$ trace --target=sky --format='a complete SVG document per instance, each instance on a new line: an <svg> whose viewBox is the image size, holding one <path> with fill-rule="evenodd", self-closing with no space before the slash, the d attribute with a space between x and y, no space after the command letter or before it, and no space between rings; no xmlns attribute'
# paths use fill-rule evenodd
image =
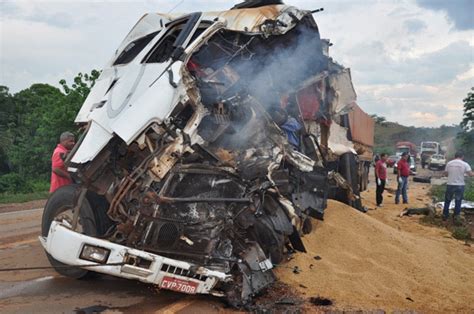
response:
<svg viewBox="0 0 474 314"><path fill-rule="evenodd" d="M382 0L346 0L342 1L286 0L286 4L305 9L315 9L323 7L325 11L314 14L322 38L329 38L333 44L329 53L337 62L351 69L353 81L358 97L358 103L368 114L376 114L401 124L430 127L457 124L462 120L462 101L474 84L474 0ZM57 86L59 81L63 78L70 82L78 72L89 72L93 69L101 69L113 55L115 50L131 28L145 12L183 12L225 10L240 1L206 0L89 1L79 0L36 1L18 0L14 1L0 0L0 85L8 86L13 94L35 83L47 83Z"/></svg>

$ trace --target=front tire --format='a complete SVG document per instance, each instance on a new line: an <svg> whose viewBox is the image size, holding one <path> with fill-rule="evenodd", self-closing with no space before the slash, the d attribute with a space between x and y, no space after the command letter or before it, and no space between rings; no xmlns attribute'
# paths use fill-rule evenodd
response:
<svg viewBox="0 0 474 314"><path fill-rule="evenodd" d="M73 215L74 201L80 191L79 185L68 185L60 188L51 194L44 208L42 219L42 236L47 238L50 227L53 220L66 220L71 224ZM76 231L89 236L97 236L97 229L94 214L86 198L85 198L80 209L78 223ZM52 257L49 253L45 252L49 261L58 273L65 276L77 279L88 277L93 272L79 268L67 268L67 265L58 261Z"/></svg>

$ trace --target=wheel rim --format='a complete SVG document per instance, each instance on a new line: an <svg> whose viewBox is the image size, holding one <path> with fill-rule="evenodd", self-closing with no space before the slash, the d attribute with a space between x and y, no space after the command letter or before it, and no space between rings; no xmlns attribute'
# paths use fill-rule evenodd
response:
<svg viewBox="0 0 474 314"><path fill-rule="evenodd" d="M66 221L71 225L72 225L74 214L73 207L68 206L64 206L60 208L60 209L53 219L55 221L60 221L58 222ZM79 214L78 220L75 231L80 233L84 233L84 229L82 223L80 215Z"/></svg>

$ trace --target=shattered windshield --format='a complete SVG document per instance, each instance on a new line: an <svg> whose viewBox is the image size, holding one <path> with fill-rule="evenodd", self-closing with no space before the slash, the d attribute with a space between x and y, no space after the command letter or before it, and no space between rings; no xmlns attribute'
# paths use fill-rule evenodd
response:
<svg viewBox="0 0 474 314"><path fill-rule="evenodd" d="M148 44L159 32L160 31L156 31L138 39L132 42L126 46L115 61L113 65L119 65L126 64L133 60Z"/></svg>

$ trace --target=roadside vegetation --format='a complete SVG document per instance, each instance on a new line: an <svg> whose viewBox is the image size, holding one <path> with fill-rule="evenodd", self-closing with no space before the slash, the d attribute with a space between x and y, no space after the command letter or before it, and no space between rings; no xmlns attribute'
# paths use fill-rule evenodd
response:
<svg viewBox="0 0 474 314"><path fill-rule="evenodd" d="M458 224L453 223L452 219L443 222L441 213L437 214L431 213L431 214L424 216L420 218L420 223L426 225L435 226L441 228L445 228L451 233L452 237L459 240L466 241L466 243L472 243L473 239L473 233L474 231L472 226L472 222L471 218L466 218L465 220Z"/></svg>
<svg viewBox="0 0 474 314"><path fill-rule="evenodd" d="M80 73L74 78L74 82L69 86L64 79L60 81L61 89L47 84L33 84L28 88L11 95L8 87L0 85L0 203L17 202L23 202L47 197L51 172L51 155L58 141L59 135L65 131L70 131L79 135L73 121L77 113L99 75L98 71L94 70L89 74Z"/></svg>
<svg viewBox="0 0 474 314"><path fill-rule="evenodd" d="M39 191L41 192L23 193L16 193L12 194L8 193L4 193L0 195L0 204L18 203L22 203L36 200L40 200L48 198L49 192L47 191Z"/></svg>
<svg viewBox="0 0 474 314"><path fill-rule="evenodd" d="M473 214L465 215L463 220L458 224L454 224L451 219L446 222L443 221L441 213L436 214L432 214L425 216L420 219L421 223L425 224L434 225L438 227L447 228L451 232L453 237L459 240L463 240L472 242L473 238L474 228L473 224L474 216ZM441 185L436 185L432 186L430 190L430 194L435 202L440 202L444 201L444 197L446 189L446 184ZM464 200L469 201L474 201L474 178L467 178L464 196Z"/></svg>
<svg viewBox="0 0 474 314"><path fill-rule="evenodd" d="M446 189L446 184L442 184L444 185L434 185L431 187L430 194L435 200L437 202L439 202L444 201L444 197ZM470 201L474 201L474 178L466 178L466 183L464 195L464 200Z"/></svg>
<svg viewBox="0 0 474 314"><path fill-rule="evenodd" d="M462 150L465 155L465 160L474 168L474 89L473 87L464 100L463 119L460 125L461 131L457 134L455 143L457 150ZM447 222L442 221L441 214L431 214L421 218L421 223L433 225L447 228L452 234L454 238L468 242L473 242L474 228L474 211L469 211L465 210L465 214L463 219L458 223L454 223L450 218ZM442 185L432 186L430 192L434 202L439 202L444 201L444 196L446 189L446 184ZM464 200L474 202L474 178L466 178L466 183L464 195Z"/></svg>

